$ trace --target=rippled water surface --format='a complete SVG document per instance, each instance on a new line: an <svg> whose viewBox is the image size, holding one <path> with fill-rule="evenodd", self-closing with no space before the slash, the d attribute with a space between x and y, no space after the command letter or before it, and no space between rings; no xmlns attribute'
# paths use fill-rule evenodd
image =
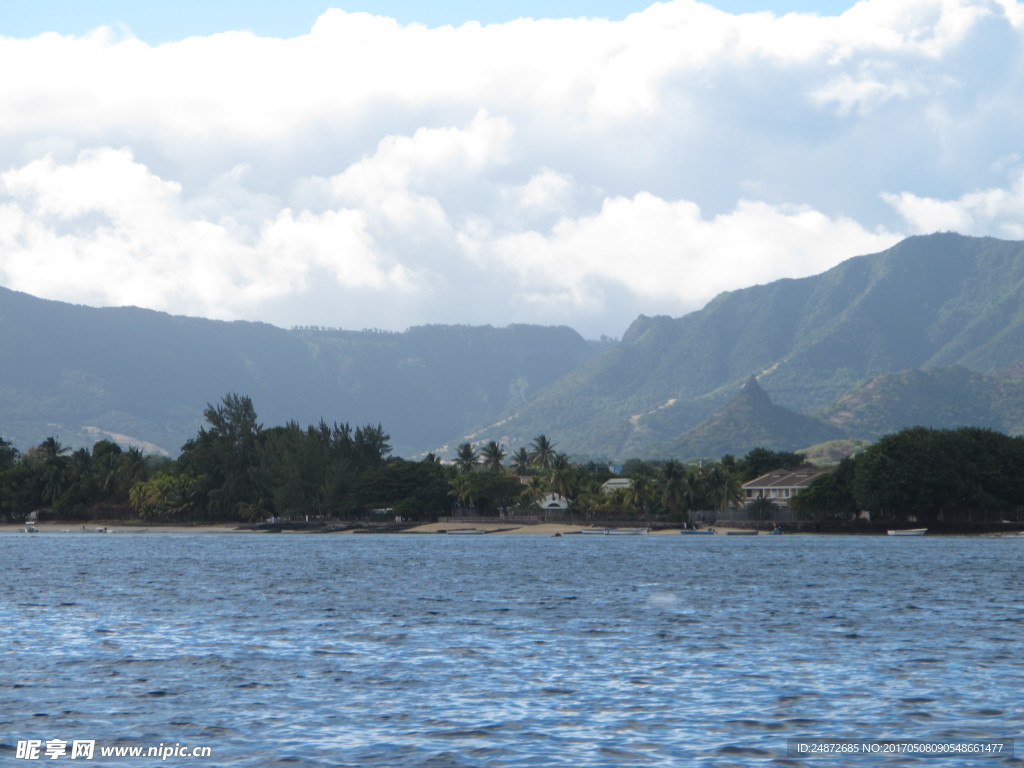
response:
<svg viewBox="0 0 1024 768"><path fill-rule="evenodd" d="M718 537L181 535L0 535L0 764L14 763L15 744L22 739L93 739L106 744L187 744L212 746L213 760L163 763L251 766L672 766L825 765L836 762L787 758L786 739L813 737L872 739L981 739L1014 737L1024 726L1023 539L993 538ZM954 761L903 757L891 765L993 765L1024 760ZM121 758L109 765L155 764ZM856 767L882 762L857 758Z"/></svg>

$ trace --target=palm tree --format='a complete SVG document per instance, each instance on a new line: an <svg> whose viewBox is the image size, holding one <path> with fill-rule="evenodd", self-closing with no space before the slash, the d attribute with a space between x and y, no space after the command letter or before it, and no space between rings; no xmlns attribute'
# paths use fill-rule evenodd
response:
<svg viewBox="0 0 1024 768"><path fill-rule="evenodd" d="M534 439L529 452L530 465L546 470L550 469L553 460L556 454L555 445L549 441L547 437L543 434Z"/></svg>
<svg viewBox="0 0 1024 768"><path fill-rule="evenodd" d="M120 488L132 487L135 483L144 479L147 474L147 463L145 455L138 448L130 447L121 455L118 469Z"/></svg>
<svg viewBox="0 0 1024 768"><path fill-rule="evenodd" d="M504 448L495 441L491 441L481 450L481 456L485 467L492 473L501 473L503 470L502 462L506 455Z"/></svg>
<svg viewBox="0 0 1024 768"><path fill-rule="evenodd" d="M770 498L763 496L759 496L747 505L747 511L751 514L756 514L758 520L762 521L766 519L775 520L778 518L778 514L780 507L773 502Z"/></svg>
<svg viewBox="0 0 1024 768"><path fill-rule="evenodd" d="M556 493L566 498L571 495L572 489L573 470L569 457L563 453L558 453L552 458L548 472L548 484L552 492Z"/></svg>
<svg viewBox="0 0 1024 768"><path fill-rule="evenodd" d="M476 468L479 462L479 455L470 443L464 443L458 447L455 462L458 467L460 472L471 472Z"/></svg>
<svg viewBox="0 0 1024 768"><path fill-rule="evenodd" d="M671 515L679 514L681 518L688 498L691 494L690 489L689 477L685 466L680 462L674 459L666 462L663 466L661 472L662 503Z"/></svg>
<svg viewBox="0 0 1024 768"><path fill-rule="evenodd" d="M544 484L541 478L537 476L533 476L520 495L521 503L528 508L535 508L545 496L545 489Z"/></svg>
<svg viewBox="0 0 1024 768"><path fill-rule="evenodd" d="M54 460L48 462L45 466L43 477L44 481L44 486L42 492L42 497L43 501L53 504L64 490L67 479L67 462Z"/></svg>
<svg viewBox="0 0 1024 768"><path fill-rule="evenodd" d="M521 447L513 453L511 458L513 467L518 475L526 475L530 466L530 458L528 450L524 447Z"/></svg>
<svg viewBox="0 0 1024 768"><path fill-rule="evenodd" d="M715 509L719 511L725 510L732 506L739 504L742 499L742 489L738 478L716 463L706 470L705 475L709 498Z"/></svg>
<svg viewBox="0 0 1024 768"><path fill-rule="evenodd" d="M629 488L626 493L626 499L629 505L633 507L641 518L645 516L647 507L653 495L653 483L650 477L642 473L631 478L631 483Z"/></svg>
<svg viewBox="0 0 1024 768"><path fill-rule="evenodd" d="M64 446L53 436L48 436L38 447L40 453L47 459L55 459L71 450Z"/></svg>
<svg viewBox="0 0 1024 768"><path fill-rule="evenodd" d="M464 510L474 504L473 492L474 492L472 476L468 472L464 472L454 477L450 482L451 488L449 495L456 497L456 506L459 511Z"/></svg>

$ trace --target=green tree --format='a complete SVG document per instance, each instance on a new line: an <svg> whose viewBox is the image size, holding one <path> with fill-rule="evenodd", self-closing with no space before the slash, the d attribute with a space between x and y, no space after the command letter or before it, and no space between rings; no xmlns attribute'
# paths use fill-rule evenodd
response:
<svg viewBox="0 0 1024 768"><path fill-rule="evenodd" d="M484 467L489 471L493 473L500 473L504 471L503 463L506 453L503 447L495 441L489 441L481 451L481 456Z"/></svg>
<svg viewBox="0 0 1024 768"><path fill-rule="evenodd" d="M197 479L188 475L160 473L146 481L137 483L129 491L129 502L138 515L140 519L158 522L184 522L189 515L196 510L196 504L199 493L199 483Z"/></svg>
<svg viewBox="0 0 1024 768"><path fill-rule="evenodd" d="M641 473L632 477L630 487L624 492L627 505L632 508L639 517L645 517L647 513L654 496L655 488L653 479L646 474Z"/></svg>
<svg viewBox="0 0 1024 768"><path fill-rule="evenodd" d="M748 452L736 465L736 473L742 482L747 482L770 472L780 469L796 469L805 462L805 455L800 453L784 452L776 452L763 447L757 447Z"/></svg>
<svg viewBox="0 0 1024 768"><path fill-rule="evenodd" d="M530 461L529 452L525 447L521 447L512 454L512 463L514 471L519 475L525 475L529 472L530 466Z"/></svg>
<svg viewBox="0 0 1024 768"><path fill-rule="evenodd" d="M250 398L230 393L217 405L208 404L203 414L208 425L199 429L198 436L184 445L179 461L188 473L194 476L206 475L210 480L211 487L204 502L209 514L218 519L251 519L265 498L266 489L259 471L259 454L262 430Z"/></svg>
<svg viewBox="0 0 1024 768"><path fill-rule="evenodd" d="M712 464L703 470L706 491L709 502L714 509L721 511L739 505L742 500L742 485L738 477L730 473L723 467L717 464Z"/></svg>
<svg viewBox="0 0 1024 768"><path fill-rule="evenodd" d="M777 520L780 507L768 497L760 496L747 505L747 512L755 517L760 521L768 520L771 521Z"/></svg>
<svg viewBox="0 0 1024 768"><path fill-rule="evenodd" d="M688 503L692 497L692 492L689 481L689 474L683 464L676 460L669 460L661 467L660 482L663 506L671 516L678 517L682 523L689 518L685 511Z"/></svg>
<svg viewBox="0 0 1024 768"><path fill-rule="evenodd" d="M808 487L798 493L789 500L790 509L819 520L830 517L853 518L859 510L853 492L853 482L855 470L855 460L851 456L843 459L833 472L816 477Z"/></svg>
<svg viewBox="0 0 1024 768"><path fill-rule="evenodd" d="M526 509L536 509L546 494L546 488L543 479L536 475L529 478L528 484L520 489L519 505Z"/></svg>
<svg viewBox="0 0 1024 768"><path fill-rule="evenodd" d="M859 509L870 510L873 519L915 520L919 522L996 520L1020 515L1024 488L1024 475L1019 471L1024 462L1024 439L1011 437L986 429L969 427L952 430L941 430L913 427L884 437L854 458L853 496Z"/></svg>
<svg viewBox="0 0 1024 768"><path fill-rule="evenodd" d="M568 499L573 496L573 484L574 474L572 465L568 456L563 453L558 453L552 458L547 474L547 483L550 490Z"/></svg>
<svg viewBox="0 0 1024 768"><path fill-rule="evenodd" d="M15 447L9 442L0 437L0 472L10 469L14 466L17 461L19 453Z"/></svg>
<svg viewBox="0 0 1024 768"><path fill-rule="evenodd" d="M469 443L465 443L458 446L455 462L460 472L466 473L474 471L478 467L479 461L479 455L475 448Z"/></svg>
<svg viewBox="0 0 1024 768"><path fill-rule="evenodd" d="M542 470L549 470L556 455L555 445L549 441L545 435L541 434L532 442L529 452L529 456L531 465Z"/></svg>

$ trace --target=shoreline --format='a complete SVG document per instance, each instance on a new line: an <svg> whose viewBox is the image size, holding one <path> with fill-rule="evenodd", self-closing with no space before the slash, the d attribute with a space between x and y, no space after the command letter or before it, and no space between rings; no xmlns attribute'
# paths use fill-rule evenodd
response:
<svg viewBox="0 0 1024 768"><path fill-rule="evenodd" d="M29 527L34 527L38 533L53 534L59 533L84 534L106 533L129 534L152 533L200 533L204 534L221 533L239 533L260 532L244 530L233 524L216 524L200 526L170 525L143 525L106 524L71 522L62 522L57 521L31 524L0 524L0 533L10 533L23 532Z"/></svg>
<svg viewBox="0 0 1024 768"><path fill-rule="evenodd" d="M139 524L105 524L55 521L31 524L38 533L53 534L57 533L176 534L265 534L270 533L352 535L357 532L366 533L367 529L354 529L333 531L320 529L270 531L241 526L244 524L179 525ZM398 531L389 531L387 535L418 534L437 534L441 532L460 530L482 530L488 535L554 535L579 534L585 529L601 530L600 527L580 524L552 523L521 524L495 522L491 523L427 523ZM30 526L25 524L0 524L0 533L12 533L23 532ZM647 535L678 535L683 528L674 527L656 530L649 530ZM720 527L714 526L715 530L722 534L743 529Z"/></svg>
<svg viewBox="0 0 1024 768"><path fill-rule="evenodd" d="M483 523L426 523L399 530L375 531L368 528L350 528L335 530L329 528L285 529L254 528L247 524L227 523L204 525L90 523L49 521L35 524L0 524L0 534L25 533L28 527L35 527L35 533L54 534L184 534L223 534L350 535L376 533L391 535L435 535L458 530L476 530L488 535L520 535L547 536L578 535L585 530L604 530L599 526L551 522L527 524L505 522ZM1024 532L1017 526L1009 530L999 531L981 531L933 532L930 537L947 535L962 536L1013 537L1024 536ZM884 531L858 532L785 530L785 536L840 536L885 535ZM739 534L766 536L770 531L717 525L712 527L718 535ZM683 529L679 526L647 531L652 536L679 535Z"/></svg>

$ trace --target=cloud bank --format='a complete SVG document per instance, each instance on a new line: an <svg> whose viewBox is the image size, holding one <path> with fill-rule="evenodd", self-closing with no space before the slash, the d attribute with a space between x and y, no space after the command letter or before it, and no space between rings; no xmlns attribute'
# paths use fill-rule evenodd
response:
<svg viewBox="0 0 1024 768"><path fill-rule="evenodd" d="M279 40L236 31L153 46L103 28L85 37L0 38L0 67L19 76L0 80L0 284L35 295L96 305L135 304L177 313L295 325L401 328L424 323L566 323L589 335L619 335L637 313L684 315L724 290L819 272L850 256L881 250L909 234L941 230L1024 239L1024 101L1024 7L1011 0L863 0L841 16L726 14L694 0L673 0L618 21L572 19L429 28L362 13L328 10L304 36Z"/></svg>

